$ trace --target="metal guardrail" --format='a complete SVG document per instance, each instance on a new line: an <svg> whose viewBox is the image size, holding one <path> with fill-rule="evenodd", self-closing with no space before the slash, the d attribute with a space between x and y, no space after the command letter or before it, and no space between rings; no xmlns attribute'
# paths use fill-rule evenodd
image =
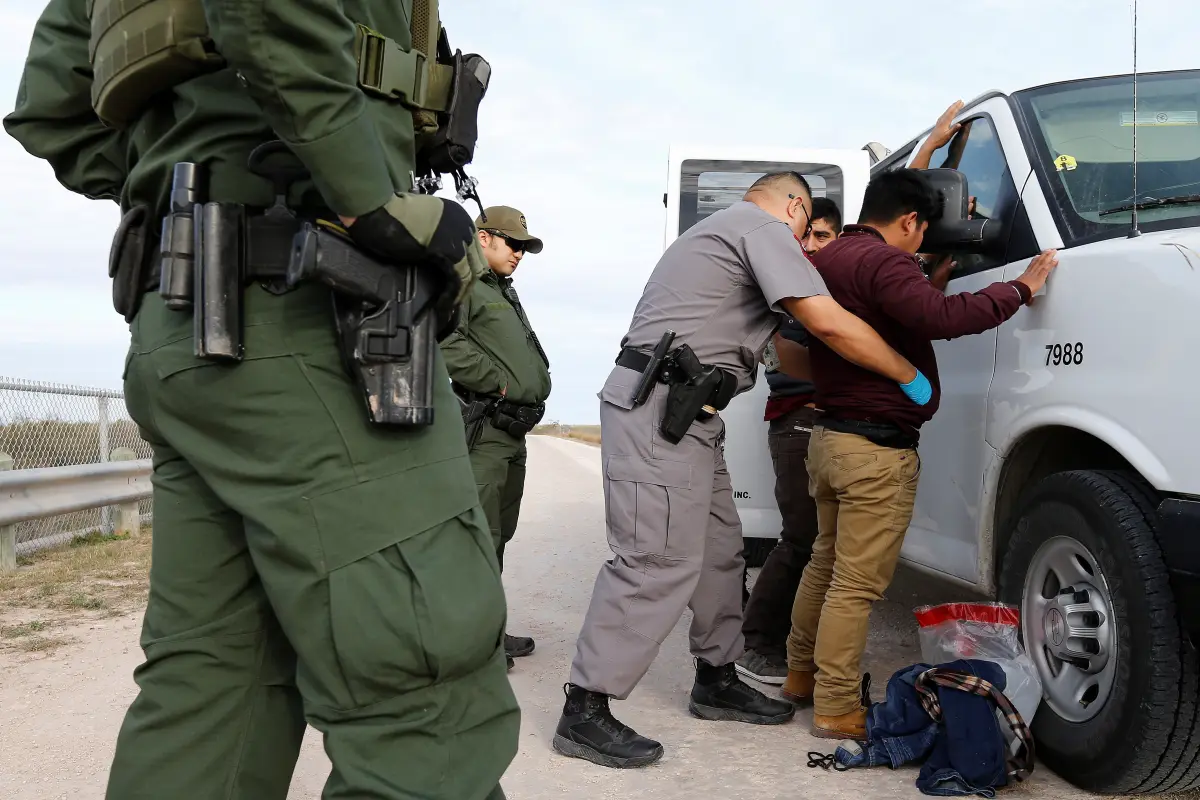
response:
<svg viewBox="0 0 1200 800"><path fill-rule="evenodd" d="M150 495L151 461L144 460L13 471L0 474L0 526L10 526L18 522L101 507L132 503Z"/></svg>
<svg viewBox="0 0 1200 800"><path fill-rule="evenodd" d="M149 444L142 440L139 429L129 415L121 391L11 378L0 375L0 462L11 456L10 469L15 473L63 469L86 465L99 466L124 458L145 460L153 453ZM77 511L41 514L13 523L0 523L6 539L15 539L18 556L67 543L79 536L94 532L113 533L123 504L115 495L110 504L90 504ZM141 520L146 524L152 519L153 499L147 491L138 502ZM58 489L67 496L75 490L72 477ZM6 504L4 493L0 493L0 507Z"/></svg>
<svg viewBox="0 0 1200 800"><path fill-rule="evenodd" d="M16 570L17 545L16 525L22 522L103 507L118 506L120 510L117 531L136 535L141 526L139 502L151 495L151 459L138 459L131 448L118 448L107 463L15 470L10 470L14 459L0 452L0 572Z"/></svg>

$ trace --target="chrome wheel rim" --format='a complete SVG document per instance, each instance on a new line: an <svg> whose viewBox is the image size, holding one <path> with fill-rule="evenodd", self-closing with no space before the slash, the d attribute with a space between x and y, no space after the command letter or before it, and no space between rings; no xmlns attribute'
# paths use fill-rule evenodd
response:
<svg viewBox="0 0 1200 800"><path fill-rule="evenodd" d="M1095 558L1083 544L1070 537L1060 536L1049 539L1039 547L1030 564L1024 587L1022 610L1022 632L1026 650L1036 666L1043 685L1044 700L1058 716L1073 723L1087 722L1098 714L1111 694L1115 676L1119 644L1108 584Z"/></svg>

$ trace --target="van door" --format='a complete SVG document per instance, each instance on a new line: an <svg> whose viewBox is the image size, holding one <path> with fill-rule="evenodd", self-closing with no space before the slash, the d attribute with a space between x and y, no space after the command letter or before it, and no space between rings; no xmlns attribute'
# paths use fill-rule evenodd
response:
<svg viewBox="0 0 1200 800"><path fill-rule="evenodd" d="M920 450L922 469L912 521L901 553L904 560L982 587L987 577L980 573L990 559L982 557L979 533L983 528L985 472L996 457L986 441L989 394L995 371L998 331L994 329L982 333L934 343L942 392L938 414L922 428ZM965 110L959 119L963 126L955 138L931 157L930 168L954 167L965 175L969 194L976 197L976 216L999 220L1010 234L1003 253L961 255L945 293L975 292L1004 279L1005 265L1037 254L1037 246L1017 188L1027 179L1028 167L1013 169L1005 152L1022 153L1011 113L1005 98L994 98Z"/></svg>
<svg viewBox="0 0 1200 800"><path fill-rule="evenodd" d="M733 149L690 146L678 146L670 148L664 250L681 234L702 219L739 201L752 183L766 173L789 170L798 172L806 178L816 197L829 197L840 207L844 220L856 220L870 172L870 158L865 150L839 150L741 147ZM774 497L775 479L766 439L767 425L763 418L768 389L764 376L765 368L760 366L755 388L735 398L721 415L726 425L725 453L745 538L779 538L781 519Z"/></svg>

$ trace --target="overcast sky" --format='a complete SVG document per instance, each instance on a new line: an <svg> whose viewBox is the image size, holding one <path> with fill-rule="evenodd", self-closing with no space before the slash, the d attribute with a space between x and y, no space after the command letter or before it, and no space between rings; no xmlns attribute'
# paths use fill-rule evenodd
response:
<svg viewBox="0 0 1200 800"><path fill-rule="evenodd" d="M857 148L874 139L894 149L929 126L951 101L1058 80L1130 71L1132 3L1122 0L927 0L919 4L862 0L853 3L686 0L442 0L442 15L453 46L485 55L495 68L484 111L474 169L484 203L515 205L526 214L531 231L546 241L542 254L526 257L517 274L518 288L551 360L555 386L547 417L588 424L598 420L596 393L607 373L644 282L662 248L667 154L671 143ZM128 328L113 310L105 266L112 230L120 215L115 204L75 197L57 183L48 165L29 156L10 138L0 134L0 376L119 388ZM1200 27L1200 6L1172 0L1140 0L1139 65L1143 71L1197 67L1195 33ZM0 114L10 111L40 0L4 0L0 10Z"/></svg>

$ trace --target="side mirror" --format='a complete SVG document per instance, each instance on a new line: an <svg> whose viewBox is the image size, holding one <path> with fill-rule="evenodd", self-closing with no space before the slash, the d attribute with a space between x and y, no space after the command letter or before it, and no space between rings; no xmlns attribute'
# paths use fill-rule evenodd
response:
<svg viewBox="0 0 1200 800"><path fill-rule="evenodd" d="M939 253L965 253L980 254L993 253L1004 247L1005 241L1001 224L998 220L986 219L968 219L969 196L966 177L957 170L945 168L921 170L942 198L942 215L940 219L930 224L925 234L921 247L922 252Z"/></svg>

